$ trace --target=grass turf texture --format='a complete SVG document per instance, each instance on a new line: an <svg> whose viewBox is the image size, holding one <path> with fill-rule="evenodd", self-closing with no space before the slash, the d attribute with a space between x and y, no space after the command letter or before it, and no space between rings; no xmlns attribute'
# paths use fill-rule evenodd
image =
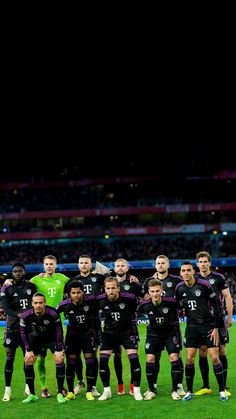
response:
<svg viewBox="0 0 236 419"><path fill-rule="evenodd" d="M171 397L171 388L170 365L166 352L162 354L161 363L161 368L158 380L158 395L153 401L135 401L128 393L129 389L130 369L126 354L123 354L123 374L126 393L123 397L117 395L117 383L113 366L113 359L110 359L112 398L106 401L87 401L85 397L85 389L72 401L59 405L56 399L56 390L55 367L50 353L48 353L46 364L47 368L47 381L52 398L42 400L36 372L36 394L40 396L38 401L27 405L23 404L25 383L23 372L23 361L21 350L18 349L14 367L12 386L12 397L10 402L0 402L0 419L7 419L71 419L75 418L86 419L114 419L128 419L132 418L149 419L155 418L176 419L183 419L188 417L192 419L226 419L235 417L236 407L236 327L235 322L230 330L230 341L227 352L229 363L228 382L232 395L228 402L220 402L217 384L210 364L210 381L213 394L207 396L195 397L191 402L173 401ZM147 389L147 385L145 373L145 357L144 348L146 325L140 324L139 328L140 334L140 358L142 369L142 380L141 387L142 395ZM5 352L4 348L1 344L0 349L1 370L0 379L0 395L1 401L4 393L4 374ZM198 356L197 354L194 387L195 392L202 386L198 365ZM98 379L97 387L100 392L103 388L100 379ZM0 336L2 340L4 329L0 327ZM185 362L185 352L183 348L183 359ZM184 388L186 387L184 379Z"/></svg>

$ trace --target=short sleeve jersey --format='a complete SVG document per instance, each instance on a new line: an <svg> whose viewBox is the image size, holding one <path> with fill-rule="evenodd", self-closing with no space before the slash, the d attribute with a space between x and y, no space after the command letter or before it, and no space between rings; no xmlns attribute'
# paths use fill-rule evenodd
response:
<svg viewBox="0 0 236 419"><path fill-rule="evenodd" d="M65 285L69 280L70 278L60 273L55 273L53 276L49 277L45 276L42 278L38 275L31 278L30 282L31 282L36 285L37 291L38 292L40 292L44 294L48 305L55 308L63 298L63 294Z"/></svg>

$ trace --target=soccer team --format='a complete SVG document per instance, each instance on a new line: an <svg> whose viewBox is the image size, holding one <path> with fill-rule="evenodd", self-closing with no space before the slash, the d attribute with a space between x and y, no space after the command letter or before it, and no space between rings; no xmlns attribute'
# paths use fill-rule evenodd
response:
<svg viewBox="0 0 236 419"><path fill-rule="evenodd" d="M37 360L38 375L42 392L41 396L45 398L51 397L46 382L45 359L48 349L52 352L56 367L57 397L58 403L65 403L76 398L85 385L83 377L82 351L85 359L86 399L92 401L97 397L100 402L111 398L109 358L114 352L114 366L118 383L118 396L125 393L122 372L122 347L126 350L130 364L130 374L131 378L129 393L138 401L155 399L157 392L157 384L161 354L165 348L168 352L171 368L172 391L171 396L173 400L191 401L193 397L211 393L209 378L208 354L211 360L218 385L220 401L227 401L231 394L227 386L227 375L228 365L225 344L229 342L228 328L232 325L233 305L228 286L224 277L220 274L211 270L211 257L208 252L202 251L196 255L199 272L196 273L192 262L186 261L181 264L179 277L169 274L169 258L160 254L156 259L156 273L141 285L136 277L130 275L128 262L121 257L114 262L114 274L92 271L92 259L87 255L80 255L78 262L79 274L72 278L56 272L57 260L53 255L44 256L44 272L27 281L24 264L18 262L12 266L12 279L6 280L1 290L1 302L7 318L4 342L6 352L5 371L5 392L2 400L8 403L11 399L11 385L16 348L21 347L24 355L25 393L26 397L22 403L36 402L34 364ZM136 318L138 313L144 313L148 321L145 346L146 358L146 374L148 390L142 395L140 390L141 370L138 353L139 338ZM179 320L180 313L187 318L185 337L186 358L185 373L187 392L183 389L184 366L181 358L182 341ZM199 348L199 365L203 381L203 387L193 394L193 385L195 370L195 356ZM101 395L97 390L96 383L99 370L104 389ZM63 333L64 318L67 324L65 339ZM74 387L75 375L79 381ZM65 377L68 391L64 386Z"/></svg>

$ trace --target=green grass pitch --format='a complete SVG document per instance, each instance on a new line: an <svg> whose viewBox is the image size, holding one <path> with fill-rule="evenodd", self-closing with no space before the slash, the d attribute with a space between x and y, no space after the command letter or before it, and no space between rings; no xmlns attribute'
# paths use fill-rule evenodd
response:
<svg viewBox="0 0 236 419"><path fill-rule="evenodd" d="M96 401L88 402L85 398L85 389L72 401L62 405L58 404L56 400L56 388L55 369L50 352L47 357L47 376L48 386L52 395L51 399L40 399L36 402L29 405L22 404L24 390L23 359L20 349L15 361L12 385L12 398L10 402L0 402L0 419L7 419L100 419L150 419L154 418L169 419L230 419L236 417L236 324L234 323L230 330L230 343L227 348L227 353L229 362L228 383L233 395L228 402L220 402L216 381L210 365L210 380L213 394L209 396L195 397L191 402L173 401L171 397L171 387L170 364L166 353L162 353L161 368L158 380L158 395L153 401L136 401L128 394L129 386L130 370L126 354L122 354L123 364L123 372L126 394L122 396L117 396L117 383L113 367L113 359L110 359L112 398L104 402ZM144 347L146 326L142 324L139 326L140 336L140 344L139 351L142 370L142 380L141 387L142 393L148 389L145 374L145 360ZM1 344L0 355L1 370L0 377L0 401L4 393L4 374L5 350ZM195 391L201 387L201 380L198 367L198 356L197 354L194 387ZM40 392L36 373L36 393L40 396ZM102 392L102 384L98 378L97 388ZM2 340L4 329L0 327L0 336ZM183 349L183 358L185 361L185 350ZM182 325L183 331L186 326Z"/></svg>

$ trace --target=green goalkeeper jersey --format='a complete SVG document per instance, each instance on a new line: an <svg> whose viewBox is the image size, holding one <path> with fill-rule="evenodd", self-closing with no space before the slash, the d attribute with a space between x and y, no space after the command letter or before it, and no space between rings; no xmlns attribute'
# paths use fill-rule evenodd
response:
<svg viewBox="0 0 236 419"><path fill-rule="evenodd" d="M45 296L47 305L51 306L55 308L59 303L59 302L63 300L63 293L65 285L69 280L70 278L60 273L55 273L50 277L44 276L43 278L37 275L31 278L30 282L31 282L36 285L37 291L38 292L42 292Z"/></svg>

